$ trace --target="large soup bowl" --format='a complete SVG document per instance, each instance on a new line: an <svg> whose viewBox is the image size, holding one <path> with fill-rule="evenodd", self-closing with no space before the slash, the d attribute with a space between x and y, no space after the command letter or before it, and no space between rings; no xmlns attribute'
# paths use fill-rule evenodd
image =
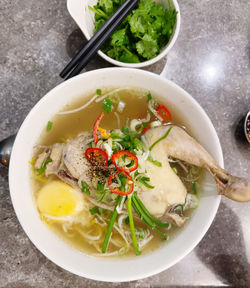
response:
<svg viewBox="0 0 250 288"><path fill-rule="evenodd" d="M16 214L26 234L36 247L49 259L61 267L77 275L96 280L118 282L135 280L156 274L170 267L179 261L195 247L206 233L214 218L220 202L220 197L217 192L216 188L203 191L198 208L193 212L192 216L180 232L170 241L165 243L152 252L128 258L124 257L114 259L105 257L97 258L86 254L72 247L54 233L40 218L34 202L30 172L31 168L29 162L32 156L32 149L49 120L68 103L99 88L111 86L130 86L144 88L161 97L162 102L166 102L180 112L196 138L211 154L222 167L223 163L222 150L215 130L208 116L197 102L184 90L172 82L152 73L129 68L108 68L88 72L73 78L57 86L43 97L30 112L23 123L17 135L12 152L9 171L9 181L11 197ZM207 183L212 181L207 174L203 184L210 187Z"/></svg>

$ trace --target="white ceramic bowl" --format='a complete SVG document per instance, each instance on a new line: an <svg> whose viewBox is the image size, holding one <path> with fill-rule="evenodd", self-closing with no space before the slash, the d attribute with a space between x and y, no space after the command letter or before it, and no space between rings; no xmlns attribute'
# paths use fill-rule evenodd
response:
<svg viewBox="0 0 250 288"><path fill-rule="evenodd" d="M88 41L93 34L94 26L94 13L88 9L88 5L92 6L96 4L98 0L67 0L67 5L69 13L82 31ZM174 32L171 37L171 38L167 44L157 56L150 60L145 61L140 63L127 63L121 62L111 58L101 51L99 49L98 53L102 58L116 66L135 68L139 68L148 66L153 64L165 57L171 49L176 41L179 33L180 27L180 13L179 6L176 0L170 0L172 7L174 7L177 12L176 24L174 28ZM168 0L157 0L154 2L160 2L166 7L168 7Z"/></svg>
<svg viewBox="0 0 250 288"><path fill-rule="evenodd" d="M53 262L65 269L78 275L97 280L119 282L140 279L160 272L178 262L196 246L205 234L214 219L220 200L216 190L204 192L199 205L191 218L180 233L173 239L154 252L129 259L102 259L89 256L68 245L56 235L41 221L33 199L30 178L30 166L28 162L32 156L32 149L39 136L49 120L66 104L90 91L107 86L134 86L150 90L154 94L162 96L162 101L167 98L169 105L176 106L195 133L197 140L212 154L219 164L223 166L223 160L221 148L216 132L209 118L201 107L189 94L172 82L152 73L137 69L121 68L106 68L85 73L71 79L54 88L39 101L30 112L23 123L17 135L11 156L9 172L9 181L11 197L16 214L25 232L36 247ZM212 180L206 179L205 183Z"/></svg>

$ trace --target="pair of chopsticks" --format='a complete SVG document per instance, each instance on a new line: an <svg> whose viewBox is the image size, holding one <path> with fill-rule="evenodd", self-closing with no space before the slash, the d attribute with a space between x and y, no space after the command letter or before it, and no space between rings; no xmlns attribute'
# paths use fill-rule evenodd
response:
<svg viewBox="0 0 250 288"><path fill-rule="evenodd" d="M74 76L79 74L86 65L108 38L125 18L128 14L135 6L139 0L126 0L112 16L105 23L94 35L80 50L72 59L63 70L59 75L66 80Z"/></svg>

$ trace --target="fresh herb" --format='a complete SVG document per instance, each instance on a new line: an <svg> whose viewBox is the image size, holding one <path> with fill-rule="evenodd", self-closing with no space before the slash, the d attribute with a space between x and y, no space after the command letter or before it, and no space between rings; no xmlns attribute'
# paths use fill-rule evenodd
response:
<svg viewBox="0 0 250 288"><path fill-rule="evenodd" d="M131 233L132 240L136 253L136 255L140 255L141 253L139 249L139 248L136 237L134 223L132 209L132 202L131 197L128 197L127 200L127 208L129 217L129 221Z"/></svg>
<svg viewBox="0 0 250 288"><path fill-rule="evenodd" d="M97 191L96 193L98 197L97 201L100 202L101 202L105 201L107 197L110 193L111 192L107 189L105 189L105 183L98 181L97 186Z"/></svg>
<svg viewBox="0 0 250 288"><path fill-rule="evenodd" d="M109 98L105 98L107 99L104 99L102 106L102 107L105 111L109 113L112 112L113 107L113 103Z"/></svg>
<svg viewBox="0 0 250 288"><path fill-rule="evenodd" d="M145 176L140 176L142 177L138 177L138 181L140 182L145 186L150 189L152 189L155 187L153 186L148 183L150 180L150 178Z"/></svg>
<svg viewBox="0 0 250 288"><path fill-rule="evenodd" d="M127 216L124 221L126 225L129 225L129 216Z"/></svg>
<svg viewBox="0 0 250 288"><path fill-rule="evenodd" d="M163 47L168 43L172 35L176 21L176 10L171 7L170 1L167 9L162 4L156 3L152 0L141 0L138 5L126 18L118 28L111 36L109 40L102 46L102 51L112 58L127 63L137 63L151 59L158 55ZM98 0L96 5L89 7L95 14L95 31L97 31L105 22L118 8L125 0L117 0L113 1L109 0Z"/></svg>
<svg viewBox="0 0 250 288"><path fill-rule="evenodd" d="M54 122L48 121L46 128L47 133L48 132L52 129L53 123Z"/></svg>
<svg viewBox="0 0 250 288"><path fill-rule="evenodd" d="M161 141L165 139L169 134L172 128L171 126L166 133L156 141L149 147L149 151L151 151L154 147L154 146L160 142Z"/></svg>
<svg viewBox="0 0 250 288"><path fill-rule="evenodd" d="M37 172L40 174L43 174L48 163L52 162L52 159L48 157L47 157L43 163L42 164L40 168L38 170L37 168Z"/></svg>
<svg viewBox="0 0 250 288"><path fill-rule="evenodd" d="M91 215L98 214L100 215L101 214L98 207L94 206L96 207L94 207L90 209L89 210L91 214Z"/></svg>
<svg viewBox="0 0 250 288"><path fill-rule="evenodd" d="M151 93L148 93L147 96L147 101L148 103L151 99L152 101L152 97Z"/></svg>
<svg viewBox="0 0 250 288"><path fill-rule="evenodd" d="M144 239L144 234L142 229L140 228L137 229L138 236L140 239Z"/></svg>
<svg viewBox="0 0 250 288"><path fill-rule="evenodd" d="M162 163L154 159L153 158L150 154L147 159L147 161L148 161L159 167L162 167Z"/></svg>
<svg viewBox="0 0 250 288"><path fill-rule="evenodd" d="M102 248L102 253L104 253L106 252L109 241L112 231L116 218L118 213L116 208L119 206L122 200L122 196L118 195L120 196L117 197L116 204L112 213L109 224L108 225L105 236Z"/></svg>
<svg viewBox="0 0 250 288"><path fill-rule="evenodd" d="M172 171L173 170L175 174L178 174L178 171L176 167L172 167Z"/></svg>
<svg viewBox="0 0 250 288"><path fill-rule="evenodd" d="M102 94L102 90L101 89L97 89L96 92L96 94L100 96Z"/></svg>
<svg viewBox="0 0 250 288"><path fill-rule="evenodd" d="M145 212L142 208L142 206L138 203L138 199L135 197L135 193L134 193L131 198L132 198L132 205L134 209L138 215L145 223L146 224L154 230L160 235L161 235L163 240L167 240L167 236L160 230L157 228L150 218Z"/></svg>
<svg viewBox="0 0 250 288"><path fill-rule="evenodd" d="M196 195L197 193L197 185L195 181L193 184L192 182L193 194Z"/></svg>
<svg viewBox="0 0 250 288"><path fill-rule="evenodd" d="M83 181L81 181L81 191L89 195L90 195L90 192L89 187L87 183Z"/></svg>
<svg viewBox="0 0 250 288"><path fill-rule="evenodd" d="M137 150L145 151L144 150L144 148L142 143L138 138L134 138L134 145Z"/></svg>

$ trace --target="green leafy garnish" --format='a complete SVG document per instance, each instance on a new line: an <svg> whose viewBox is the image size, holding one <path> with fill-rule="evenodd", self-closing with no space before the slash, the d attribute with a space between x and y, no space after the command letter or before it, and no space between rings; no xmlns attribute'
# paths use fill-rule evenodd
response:
<svg viewBox="0 0 250 288"><path fill-rule="evenodd" d="M52 129L53 123L54 122L48 121L46 128L47 133L48 132Z"/></svg>
<svg viewBox="0 0 250 288"><path fill-rule="evenodd" d="M154 147L154 146L160 142L161 141L165 139L169 134L172 128L171 126L166 133L156 141L149 147L149 151L151 151Z"/></svg>
<svg viewBox="0 0 250 288"><path fill-rule="evenodd" d="M160 53L162 48L168 43L172 35L176 21L176 10L171 7L170 1L167 9L162 4L154 2L153 0L141 0L138 5L123 21L109 39L102 47L102 51L112 58L125 63L137 63L151 59ZM124 0L98 0L96 5L89 7L95 14L95 33L105 22L124 2Z"/></svg>
<svg viewBox="0 0 250 288"><path fill-rule="evenodd" d="M147 161L148 161L159 167L163 166L162 165L162 163L154 159L153 158L150 154L147 159Z"/></svg>
<svg viewBox="0 0 250 288"><path fill-rule="evenodd" d="M98 214L100 215L101 214L98 207L94 206L96 207L94 207L90 209L89 210L91 214L91 215Z"/></svg>
<svg viewBox="0 0 250 288"><path fill-rule="evenodd" d="M109 113L112 112L113 107L113 103L109 98L105 98L107 99L104 99L102 106L102 107L105 111Z"/></svg>
<svg viewBox="0 0 250 288"><path fill-rule="evenodd" d="M195 181L193 184L192 182L193 194L196 195L197 193L197 185Z"/></svg>
<svg viewBox="0 0 250 288"><path fill-rule="evenodd" d="M102 90L101 89L97 89L96 92L96 94L100 96L102 94Z"/></svg>
<svg viewBox="0 0 250 288"><path fill-rule="evenodd" d="M178 174L178 171L176 167L172 167L172 171L173 170L175 174Z"/></svg>
<svg viewBox="0 0 250 288"><path fill-rule="evenodd" d="M81 181L81 191L89 195L90 195L90 192L89 187L87 183L83 181Z"/></svg>
<svg viewBox="0 0 250 288"><path fill-rule="evenodd" d="M40 174L43 174L48 163L52 162L52 159L48 157L47 157L43 163L42 164L40 168L38 170L37 168L37 172Z"/></svg>
<svg viewBox="0 0 250 288"><path fill-rule="evenodd" d="M152 97L151 93L148 93L147 96L147 101L148 103L151 99L152 101Z"/></svg>
<svg viewBox="0 0 250 288"><path fill-rule="evenodd" d="M140 182L145 186L150 189L152 189L155 187L153 186L148 183L150 180L150 178L145 176L142 176L137 178L139 182Z"/></svg>

